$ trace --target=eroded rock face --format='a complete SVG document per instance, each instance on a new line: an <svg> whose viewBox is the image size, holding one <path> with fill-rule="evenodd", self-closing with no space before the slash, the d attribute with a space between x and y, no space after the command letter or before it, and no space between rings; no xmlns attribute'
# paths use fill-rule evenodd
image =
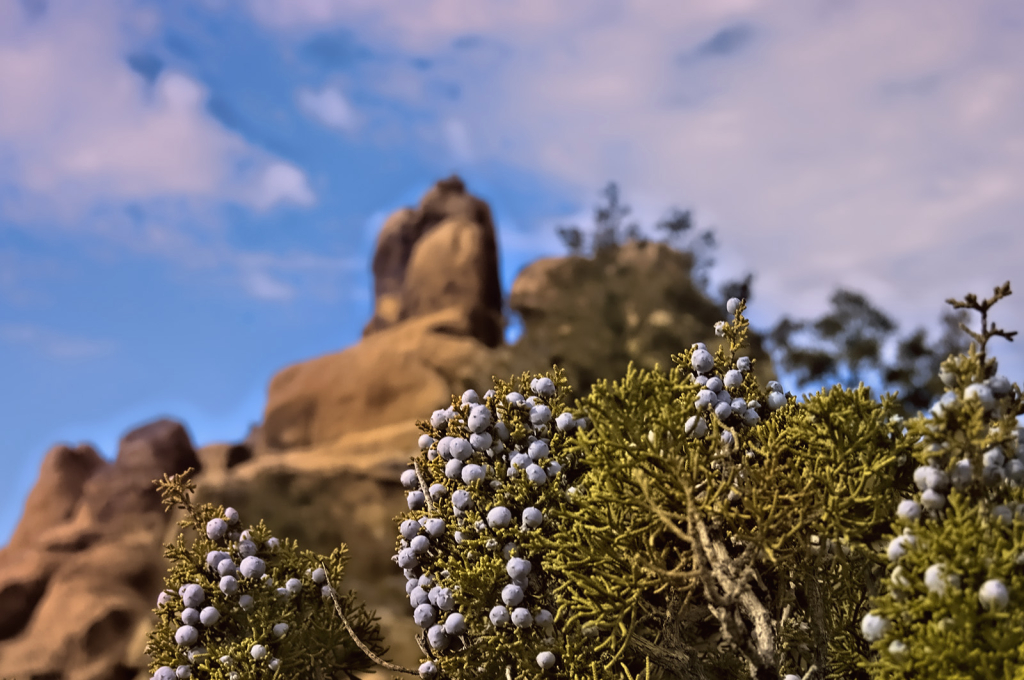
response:
<svg viewBox="0 0 1024 680"><path fill-rule="evenodd" d="M21 519L13 534L8 547L13 548L30 544L48 530L66 521L70 518L82 495L85 484L96 472L108 464L89 445L80 445L74 448L64 445L58 445L50 450L45 456L36 485L30 493Z"/></svg>
<svg viewBox="0 0 1024 680"><path fill-rule="evenodd" d="M501 342L503 329L502 314L502 297L498 273L498 258L493 220L488 204L468 194L462 180L454 176L439 182L427 192L417 208L404 208L388 217L379 235L372 265L375 284L375 313L364 329L364 337L390 327L402 321L452 308L458 309L473 322L467 331L490 348Z"/></svg>
<svg viewBox="0 0 1024 680"><path fill-rule="evenodd" d="M153 607L167 567L161 542L168 521L152 480L199 465L195 452L183 425L163 419L134 430L122 439L117 459L109 464L88 446L53 448L42 465L41 475L26 504L26 510L10 544L0 551L0 666L5 677L49 677L70 680L95 680L134 677L139 668L126 660L129 635L136 623L146 618Z"/></svg>
<svg viewBox="0 0 1024 680"><path fill-rule="evenodd" d="M471 334L472 320L461 308L450 307L429 315L417 317L369 335L356 345L339 352L288 367L273 377L270 386L262 431L268 446L278 450L326 445L342 436L412 419L427 417L435 409L449 404L453 386L479 384L491 363L493 351Z"/></svg>

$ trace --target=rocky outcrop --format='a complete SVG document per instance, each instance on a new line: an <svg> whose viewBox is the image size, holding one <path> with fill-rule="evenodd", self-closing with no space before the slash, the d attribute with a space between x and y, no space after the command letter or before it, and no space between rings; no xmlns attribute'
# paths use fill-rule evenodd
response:
<svg viewBox="0 0 1024 680"><path fill-rule="evenodd" d="M147 619L162 585L166 568L161 541L168 521L152 480L199 465L187 433L180 424L163 419L132 431L122 439L116 461L107 463L89 446L57 446L48 453L21 520L9 545L0 550L0 664L4 677L76 680L104 680L133 677L139 669L128 659L138 655L127 648L131 633L139 621Z"/></svg>
<svg viewBox="0 0 1024 680"><path fill-rule="evenodd" d="M363 331L365 337L406 320L450 309L458 310L470 324L469 333L491 348L502 341L502 297L498 274L498 259L494 226L490 210L485 202L468 194L461 179L454 176L439 182L427 192L417 207L400 209L387 219L379 235L372 265L374 278L375 312Z"/></svg>
<svg viewBox="0 0 1024 680"><path fill-rule="evenodd" d="M697 342L704 342L713 353L725 341L712 333L714 322L728 318L724 309L709 299L692 281L694 255L661 243L629 240L620 247L601 251L593 257L576 256L540 259L526 266L516 277L509 298L509 307L522 317L524 331L516 345L500 350L511 373L546 369L556 364L563 368L577 396L585 395L596 378L623 376L631 360L642 368L667 370L674 365L670 357ZM754 372L762 383L777 378L760 338L751 332L747 353L755 362Z"/></svg>

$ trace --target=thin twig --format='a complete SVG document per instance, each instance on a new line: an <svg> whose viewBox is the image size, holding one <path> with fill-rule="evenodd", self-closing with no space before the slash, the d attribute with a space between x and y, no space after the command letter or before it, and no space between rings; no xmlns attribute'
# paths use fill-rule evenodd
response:
<svg viewBox="0 0 1024 680"><path fill-rule="evenodd" d="M413 461L415 471L420 485L421 491L424 495L425 501L428 509L431 514L435 514L435 509L426 482L425 478L420 468L418 461Z"/></svg>
<svg viewBox="0 0 1024 680"><path fill-rule="evenodd" d="M338 614L351 637L358 647L372 660L379 665L389 670L401 672L413 675L419 675L418 670L409 669L386 661L380 658L359 639L344 614L341 608L334 588L330 581L329 575L327 578L327 583L332 601ZM321 565L326 575L328 570L322 560Z"/></svg>

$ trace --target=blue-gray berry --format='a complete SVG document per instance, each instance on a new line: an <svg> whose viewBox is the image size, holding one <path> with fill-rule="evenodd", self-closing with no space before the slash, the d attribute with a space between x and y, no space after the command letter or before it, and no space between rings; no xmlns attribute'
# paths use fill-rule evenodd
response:
<svg viewBox="0 0 1024 680"><path fill-rule="evenodd" d="M208 552L207 557L207 564L212 569L216 569L220 561L227 559L230 557L228 553L217 550Z"/></svg>
<svg viewBox="0 0 1024 680"><path fill-rule="evenodd" d="M516 627L523 628L527 628L533 625L533 617L527 608L523 607L517 607L511 613L512 622Z"/></svg>
<svg viewBox="0 0 1024 680"><path fill-rule="evenodd" d="M698 411L702 411L714 406L717 402L717 397L714 391L703 389L698 392L695 404Z"/></svg>
<svg viewBox="0 0 1024 680"><path fill-rule="evenodd" d="M463 394L461 398L461 402L463 405L470 404L480 404L480 399L478 393L472 389L467 389Z"/></svg>
<svg viewBox="0 0 1024 680"><path fill-rule="evenodd" d="M224 538L228 531L228 525L226 521L220 518L215 518L207 522L206 529L207 536L212 540L220 540Z"/></svg>
<svg viewBox="0 0 1024 680"><path fill-rule="evenodd" d="M548 480L546 472L538 464L531 464L526 469L526 477L533 483L539 485L545 484Z"/></svg>
<svg viewBox="0 0 1024 680"><path fill-rule="evenodd" d="M213 626L220 619L220 613L214 606L207 606L202 609L199 615L200 622L206 627Z"/></svg>
<svg viewBox="0 0 1024 680"><path fill-rule="evenodd" d="M564 412L556 418L556 428L562 432L568 432L575 428L575 420L573 416L570 412Z"/></svg>
<svg viewBox="0 0 1024 680"><path fill-rule="evenodd" d="M427 634L427 639L432 649L443 651L448 645L450 641L444 626L439 624L435 624L428 629Z"/></svg>
<svg viewBox="0 0 1024 680"><path fill-rule="evenodd" d="M429 604L421 604L415 608L413 616L414 621L420 628L428 628L436 622L436 610Z"/></svg>
<svg viewBox="0 0 1024 680"><path fill-rule="evenodd" d="M684 424L684 431L689 435L698 438L700 438L706 435L708 431L707 423L704 418L694 415L695 416L690 416Z"/></svg>
<svg viewBox="0 0 1024 680"><path fill-rule="evenodd" d="M429 518L424 526L424 528L430 537L437 538L444 534L446 528L444 520L439 518Z"/></svg>
<svg viewBox="0 0 1024 680"><path fill-rule="evenodd" d="M450 611L455 608L455 601L451 589L446 587L439 590L435 598L437 607L443 611Z"/></svg>
<svg viewBox="0 0 1024 680"><path fill-rule="evenodd" d="M184 604L187 607L198 607L205 599L205 594L202 588L197 584L186 584L181 592L181 596Z"/></svg>
<svg viewBox="0 0 1024 680"><path fill-rule="evenodd" d="M546 469L546 473L549 479L549 480L554 479L557 474L561 469L561 465L556 460L552 460L549 464Z"/></svg>
<svg viewBox="0 0 1024 680"><path fill-rule="evenodd" d="M537 379L533 387L533 391L540 396L547 398L555 397L556 391L556 387L551 379L546 377L542 377Z"/></svg>
<svg viewBox="0 0 1024 680"><path fill-rule="evenodd" d="M720 378L716 376L708 379L705 385L705 389L718 393L725 389L724 381Z"/></svg>
<svg viewBox="0 0 1024 680"><path fill-rule="evenodd" d="M260 578L265 575L266 569L266 564L261 558L254 556L244 558L239 566L239 572L244 578L251 579L255 579Z"/></svg>
<svg viewBox="0 0 1024 680"><path fill-rule="evenodd" d="M431 426L436 429L439 429L447 423L448 419L448 410L440 409L434 411L431 416L430 421Z"/></svg>
<svg viewBox="0 0 1024 680"><path fill-rule="evenodd" d="M185 665L179 665L175 671L175 677L181 680L185 680L191 677L191 666Z"/></svg>
<svg viewBox="0 0 1024 680"><path fill-rule="evenodd" d="M289 624L285 622L281 622L274 625L272 629L273 635L277 638L281 638L286 634L289 629Z"/></svg>
<svg viewBox="0 0 1024 680"><path fill-rule="evenodd" d="M428 592L417 585L409 592L409 601L413 609L423 604L431 604Z"/></svg>
<svg viewBox="0 0 1024 680"><path fill-rule="evenodd" d="M532 569L532 563L528 560L517 557L510 558L506 565L506 572L510 578L516 579L528 576Z"/></svg>
<svg viewBox="0 0 1024 680"><path fill-rule="evenodd" d="M265 646L261 644L256 644L251 648L250 653L253 659L258 660L262 658L266 655L267 651Z"/></svg>
<svg viewBox="0 0 1024 680"><path fill-rule="evenodd" d="M193 626L200 622L200 614L198 610L192 607L186 607L181 614L181 619L184 624Z"/></svg>
<svg viewBox="0 0 1024 680"><path fill-rule="evenodd" d="M175 680L176 677L175 670L167 666L159 667L152 677L152 680Z"/></svg>
<svg viewBox="0 0 1024 680"><path fill-rule="evenodd" d="M428 537L420 535L413 538L410 542L410 547L416 554L424 554L430 549L430 542Z"/></svg>
<svg viewBox="0 0 1024 680"><path fill-rule="evenodd" d="M397 554L397 560L399 567L406 569L406 568L410 569L418 566L419 562L417 555L411 548L404 548Z"/></svg>
<svg viewBox="0 0 1024 680"><path fill-rule="evenodd" d="M524 598L524 594L523 590L520 586L513 584L509 584L502 589L501 598L507 607L514 607L522 602Z"/></svg>
<svg viewBox="0 0 1024 680"><path fill-rule="evenodd" d="M705 348L698 348L693 353L691 360L692 367L699 373L706 373L713 369L714 363L713 357Z"/></svg>
<svg viewBox="0 0 1024 680"><path fill-rule="evenodd" d="M752 363L750 358L745 356L741 356L736 361L736 366L738 370L744 373L749 372L752 368Z"/></svg>
<svg viewBox="0 0 1024 680"><path fill-rule="evenodd" d="M444 626L445 631L451 635L460 635L465 633L468 629L463 614L454 611L453 613L449 614L445 621Z"/></svg>
<svg viewBox="0 0 1024 680"><path fill-rule="evenodd" d="M507 507L501 506L496 506L489 511L487 515L487 523L492 528L505 528L511 523L512 517L512 513Z"/></svg>
<svg viewBox="0 0 1024 680"><path fill-rule="evenodd" d="M549 445L543 440L536 440L529 445L527 455L534 461L540 461L549 456L550 452Z"/></svg>
<svg viewBox="0 0 1024 680"><path fill-rule="evenodd" d="M543 628L549 628L553 626L553 615L548 609L541 609L534 617L534 623Z"/></svg>
<svg viewBox="0 0 1024 680"><path fill-rule="evenodd" d="M741 304L741 299L733 297L728 300L726 304L727 312L731 314L735 315Z"/></svg>
<svg viewBox="0 0 1024 680"><path fill-rule="evenodd" d="M242 539L238 545L238 553L244 558L255 555L258 549L255 543L248 539Z"/></svg>
<svg viewBox="0 0 1024 680"><path fill-rule="evenodd" d="M540 526L543 522L543 513L537 507L526 507L522 512L522 517L523 525L529 528L535 528Z"/></svg>
<svg viewBox="0 0 1024 680"><path fill-rule="evenodd" d="M773 391L768 396L767 400L769 408L774 411L784 406L787 402L786 396L781 393Z"/></svg>
<svg viewBox="0 0 1024 680"><path fill-rule="evenodd" d="M726 372L723 380L725 388L733 388L741 386L744 380L741 371L737 370L730 370Z"/></svg>
<svg viewBox="0 0 1024 680"><path fill-rule="evenodd" d="M508 609L502 605L497 605L492 608L489 613L489 619L495 627L500 627L508 624L511 620Z"/></svg>
<svg viewBox="0 0 1024 680"><path fill-rule="evenodd" d="M537 655L536 660L539 667L544 670L548 670L554 666L556 661L555 655L549 651L542 651Z"/></svg>
<svg viewBox="0 0 1024 680"><path fill-rule="evenodd" d="M474 450L479 451L485 451L490 448L494 443L492 435L486 432L481 433L475 433L470 435L469 441Z"/></svg>
<svg viewBox="0 0 1024 680"><path fill-rule="evenodd" d="M463 467L461 474L463 482L467 484L484 479L486 472L480 465L474 464L470 464Z"/></svg>
<svg viewBox="0 0 1024 680"><path fill-rule="evenodd" d="M175 641L180 646L192 646L198 641L198 631L193 625L183 625L176 630L175 635Z"/></svg>
<svg viewBox="0 0 1024 680"><path fill-rule="evenodd" d="M427 660L421 664L418 669L419 676L424 679L430 679L435 677L438 671L435 662Z"/></svg>
<svg viewBox="0 0 1024 680"><path fill-rule="evenodd" d="M545 425L551 420L551 409L546 405L541 404L531 408L529 416L532 424L536 427L540 427Z"/></svg>
<svg viewBox="0 0 1024 680"><path fill-rule="evenodd" d="M418 477L414 469L408 469L403 471L400 478L401 483L405 489L413 489L417 487L419 483Z"/></svg>
<svg viewBox="0 0 1024 680"><path fill-rule="evenodd" d="M467 429L472 433L482 433L491 425L491 414L489 409L485 406L480 405L472 408L467 419Z"/></svg>
<svg viewBox="0 0 1024 680"><path fill-rule="evenodd" d="M410 510L419 510L425 505L425 497L421 490L417 490L409 493L407 499L407 504Z"/></svg>
<svg viewBox="0 0 1024 680"><path fill-rule="evenodd" d="M296 578L291 578L286 581L285 586L289 593L293 595L297 595L301 590L302 585L300 580Z"/></svg>
<svg viewBox="0 0 1024 680"><path fill-rule="evenodd" d="M428 434L424 434L419 437L418 441L418 445L421 450L429 449L434 442L434 439Z"/></svg>
<svg viewBox="0 0 1024 680"><path fill-rule="evenodd" d="M450 455L453 459L457 459L464 462L472 456L473 452L473 448L469 441L460 437L455 437L449 443L448 448Z"/></svg>
<svg viewBox="0 0 1024 680"><path fill-rule="evenodd" d="M418 521L411 519L407 519L402 522L400 526L400 533L405 540L410 540L418 534L421 526Z"/></svg>
<svg viewBox="0 0 1024 680"><path fill-rule="evenodd" d="M457 489L452 495L452 502L454 507L460 510L467 510L473 506L473 499L469 492L463 489Z"/></svg>

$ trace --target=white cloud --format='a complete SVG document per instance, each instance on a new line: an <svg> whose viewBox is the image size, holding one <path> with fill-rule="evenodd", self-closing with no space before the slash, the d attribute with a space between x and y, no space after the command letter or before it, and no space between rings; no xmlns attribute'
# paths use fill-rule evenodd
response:
<svg viewBox="0 0 1024 680"><path fill-rule="evenodd" d="M68 335L56 331L31 324L20 324L6 323L0 325L0 339L8 344L29 347L53 359L70 360L92 359L110 354L115 348L115 343L105 340L98 340Z"/></svg>
<svg viewBox="0 0 1024 680"><path fill-rule="evenodd" d="M308 89L300 90L297 97L299 105L306 113L326 126L348 132L354 130L358 124L358 120L351 106L338 88L328 86L318 92Z"/></svg>
<svg viewBox="0 0 1024 680"><path fill-rule="evenodd" d="M442 121L456 118L474 132L472 150L477 163L511 164L577 188L581 200L591 204L595 189L614 178L638 210L654 213L673 203L716 215L722 262L757 272L755 314L809 316L824 312L830 292L840 284L866 291L907 328L924 323L935 329L945 299L972 291L984 295L1016 273L1024 239L1024 51L1024 6L1007 0L962 3L951 0L914 0L908 3L739 2L491 2L476 0L399 0L384 6L369 0L251 0L255 16L287 35L298 36L344 25L375 51L431 58L435 66L421 81L441 77L464 85L457 103L424 95L429 90L408 83L409 69L388 78L389 62L365 65L386 95ZM1019 294L1000 304L1004 327L1024 329L1024 301ZM502 45L502 58L475 59L471 48L461 51L452 42L469 34L481 45ZM1024 373L1024 361L1013 345L998 350L1013 357Z"/></svg>
<svg viewBox="0 0 1024 680"><path fill-rule="evenodd" d="M263 171L259 192L255 198L255 204L264 209L280 203L291 203L303 206L309 206L315 203L315 197L308 184L305 174L293 165L286 163L273 163Z"/></svg>
<svg viewBox="0 0 1024 680"><path fill-rule="evenodd" d="M54 214L72 223L98 203L170 198L238 202L265 207L269 198L309 205L312 193L295 180L295 171L287 177L276 166L281 162L216 121L206 110L207 89L186 74L165 69L151 86L125 63L131 28L137 41L140 25L159 25L151 15L131 11L120 3L96 2L85 5L51 3L45 15L28 20L15 3L7 3L0 25L0 182L0 187L7 186L7 202L0 209L15 222ZM270 177L277 194L255 190ZM281 179L291 180L290 190L280 190Z"/></svg>

